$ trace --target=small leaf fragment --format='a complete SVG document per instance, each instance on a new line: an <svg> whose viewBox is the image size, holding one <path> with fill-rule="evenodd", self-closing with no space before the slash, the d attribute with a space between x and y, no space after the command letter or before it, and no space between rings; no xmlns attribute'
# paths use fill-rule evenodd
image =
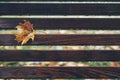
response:
<svg viewBox="0 0 120 80"><path fill-rule="evenodd" d="M21 43L21 45L23 45L27 43L31 38L33 42L34 40L35 35L34 37L33 23L32 25L29 21L26 21L26 19L22 25L22 23L16 26L17 30L20 31L19 33L14 36L16 36L15 40L19 43Z"/></svg>

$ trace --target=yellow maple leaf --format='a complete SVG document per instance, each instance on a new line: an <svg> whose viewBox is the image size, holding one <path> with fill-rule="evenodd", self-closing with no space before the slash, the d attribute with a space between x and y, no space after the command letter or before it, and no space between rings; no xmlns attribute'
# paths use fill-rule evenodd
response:
<svg viewBox="0 0 120 80"><path fill-rule="evenodd" d="M25 20L23 24L20 24L16 26L17 30L20 31L19 33L14 36L16 36L15 40L19 43L21 42L21 45L26 44L31 38L33 42L35 36L34 35L33 24L29 23L31 22Z"/></svg>

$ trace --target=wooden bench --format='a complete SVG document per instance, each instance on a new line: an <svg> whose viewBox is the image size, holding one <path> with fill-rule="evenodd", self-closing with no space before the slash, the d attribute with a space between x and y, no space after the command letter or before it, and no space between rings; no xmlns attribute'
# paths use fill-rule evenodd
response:
<svg viewBox="0 0 120 80"><path fill-rule="evenodd" d="M10 3L8 2L4 3L0 2L0 30L13 30L17 24L25 19L29 20L34 24L36 29L41 30L47 29L52 30L62 29L65 30L71 30L69 29L79 30L83 29L86 30L120 30L120 4L118 3L113 4L111 3L89 3L91 2L85 3L80 2L76 3L63 3L59 2L53 3L28 3L18 3L14 2ZM100 78L98 79L107 78L120 78L120 68L118 67L0 67L0 78L58 78ZM120 59L120 51L118 50L49 50L0 50L0 61L119 61ZM96 46L97 45L103 46L106 45L116 45L116 46L120 45L120 34L53 34L55 35L47 34L43 35L39 34L35 34L35 39L33 42L25 44L28 45L35 46L52 45L56 46L57 45L64 45L68 46L69 45L75 45L79 46L81 45L85 46L90 45ZM0 46L16 46L20 45L15 40L14 41L15 37L13 34L0 34ZM29 15L33 15L44 16L42 17L29 17ZM109 15L113 15L116 17L114 18L109 18ZM13 18L14 14L20 17ZM21 18L20 15L27 17L25 18ZM98 17L102 15L103 17L101 18ZM7 17L9 14L9 18L7 18ZM53 17L51 16L56 16L58 17ZM76 17L77 14L79 17ZM10 18L11 15L12 18ZM88 0L91 1L93 0ZM106 0L101 0L104 1ZM108 0L111 1L113 0Z"/></svg>

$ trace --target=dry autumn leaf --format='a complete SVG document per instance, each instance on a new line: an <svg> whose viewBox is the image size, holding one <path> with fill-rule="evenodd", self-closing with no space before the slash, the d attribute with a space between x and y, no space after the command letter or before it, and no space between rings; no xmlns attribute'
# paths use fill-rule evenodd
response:
<svg viewBox="0 0 120 80"><path fill-rule="evenodd" d="M24 23L22 24L17 25L16 27L18 31L21 31L19 33L14 36L16 36L15 40L19 43L21 43L21 45L26 44L31 38L33 42L34 38L34 35L33 24L29 23L31 22L29 21L24 20Z"/></svg>

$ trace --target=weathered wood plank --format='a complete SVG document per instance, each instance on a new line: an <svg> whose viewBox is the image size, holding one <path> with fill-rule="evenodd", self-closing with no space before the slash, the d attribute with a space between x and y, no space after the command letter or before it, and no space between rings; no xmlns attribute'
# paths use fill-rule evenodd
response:
<svg viewBox="0 0 120 80"><path fill-rule="evenodd" d="M60 50L52 50L48 51L40 50L41 51L35 50L0 50L0 61L120 61L120 51L118 50L114 51L116 50L75 50L77 51L67 50L62 51Z"/></svg>
<svg viewBox="0 0 120 80"><path fill-rule="evenodd" d="M37 18L39 19L35 18L0 18L0 27L1 31L3 29L15 29L15 26L19 24L21 22L23 22L23 20L27 20L31 21L32 24L34 24L34 28L37 29L79 29L94 30L120 30L120 29L119 25L120 27L119 21L120 23L120 19L112 18Z"/></svg>
<svg viewBox="0 0 120 80"><path fill-rule="evenodd" d="M36 3L32 4L26 3L0 3L0 15L120 15L120 5L118 4L46 4L48 3L40 4Z"/></svg>
<svg viewBox="0 0 120 80"><path fill-rule="evenodd" d="M57 34L53 35L47 34L49 35L35 35L35 39L32 43L32 41L30 41L25 45L120 45L120 35L118 34L97 34L93 35L89 34L84 35L83 33L83 35L79 35L78 33L78 35L74 34L65 34L59 35ZM15 42L15 37L12 33L11 35L9 34L0 34L0 46L4 46L15 45L13 46L17 45L21 45L19 43L18 44L16 40Z"/></svg>
<svg viewBox="0 0 120 80"><path fill-rule="evenodd" d="M97 78L95 79L102 78L111 78L109 79L116 78L120 78L120 68L118 67L0 67L0 78L19 78L17 79L22 78Z"/></svg>

